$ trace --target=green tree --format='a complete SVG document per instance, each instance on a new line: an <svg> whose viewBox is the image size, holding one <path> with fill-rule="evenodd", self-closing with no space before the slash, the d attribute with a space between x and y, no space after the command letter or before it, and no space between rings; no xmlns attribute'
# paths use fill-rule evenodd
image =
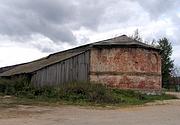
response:
<svg viewBox="0 0 180 125"><path fill-rule="evenodd" d="M160 50L161 58L162 68L161 66L162 76L162 87L167 88L169 88L170 82L169 84L169 80L171 76L172 71L174 66L173 62L175 62L171 59L172 51L172 46L168 39L164 37L165 38L160 39L157 41L158 45L157 46Z"/></svg>

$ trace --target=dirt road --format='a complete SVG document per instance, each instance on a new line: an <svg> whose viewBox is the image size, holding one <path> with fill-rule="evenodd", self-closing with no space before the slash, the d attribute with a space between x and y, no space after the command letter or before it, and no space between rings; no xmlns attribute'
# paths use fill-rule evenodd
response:
<svg viewBox="0 0 180 125"><path fill-rule="evenodd" d="M10 108L1 108L0 111L0 125L180 125L180 100L175 100L177 101L166 101L165 104L157 105L153 105L151 104L147 106L133 107L126 108L110 109L99 109L87 108L75 106L60 106L56 107L44 106L27 106L21 105L16 107Z"/></svg>

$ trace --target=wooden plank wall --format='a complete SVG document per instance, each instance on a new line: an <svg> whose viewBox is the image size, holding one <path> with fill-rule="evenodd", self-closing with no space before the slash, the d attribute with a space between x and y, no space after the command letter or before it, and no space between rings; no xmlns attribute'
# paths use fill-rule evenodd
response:
<svg viewBox="0 0 180 125"><path fill-rule="evenodd" d="M87 51L81 54L55 64L42 69L34 73L34 74L32 77L31 82L36 86L58 85L61 84L76 81L88 81L89 79L89 51Z"/></svg>

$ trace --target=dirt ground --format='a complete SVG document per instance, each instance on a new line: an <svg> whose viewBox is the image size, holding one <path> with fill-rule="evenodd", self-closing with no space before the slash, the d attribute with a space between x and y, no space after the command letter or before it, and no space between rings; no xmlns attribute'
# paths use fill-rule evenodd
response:
<svg viewBox="0 0 180 125"><path fill-rule="evenodd" d="M70 106L32 106L18 105L17 107L5 108L0 108L0 125L122 125L176 125L180 125L180 100L173 100L169 101L164 101L162 102L160 101L156 103L150 103L145 106L137 106L122 108L111 109L107 108L94 108L90 107Z"/></svg>

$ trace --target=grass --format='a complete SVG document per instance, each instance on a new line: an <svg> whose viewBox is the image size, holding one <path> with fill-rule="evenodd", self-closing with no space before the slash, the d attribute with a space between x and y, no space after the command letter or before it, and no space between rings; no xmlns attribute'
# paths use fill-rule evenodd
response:
<svg viewBox="0 0 180 125"><path fill-rule="evenodd" d="M174 96L162 94L163 95L148 95L137 92L130 90L122 90L114 88L110 88L99 84L83 83L85 82L79 83L75 83L77 82L66 84L64 84L60 86L52 87L45 86L40 88L34 87L30 84L29 80L25 77L21 78L17 78L12 80L8 79L0 79L0 95L1 99L0 104L2 106L11 105L11 106L19 104L57 104L55 103L61 104L82 105L87 105L104 106L111 105L115 106L130 105L137 105L158 100L174 99L175 97ZM10 95L10 97L8 96L6 95Z"/></svg>

